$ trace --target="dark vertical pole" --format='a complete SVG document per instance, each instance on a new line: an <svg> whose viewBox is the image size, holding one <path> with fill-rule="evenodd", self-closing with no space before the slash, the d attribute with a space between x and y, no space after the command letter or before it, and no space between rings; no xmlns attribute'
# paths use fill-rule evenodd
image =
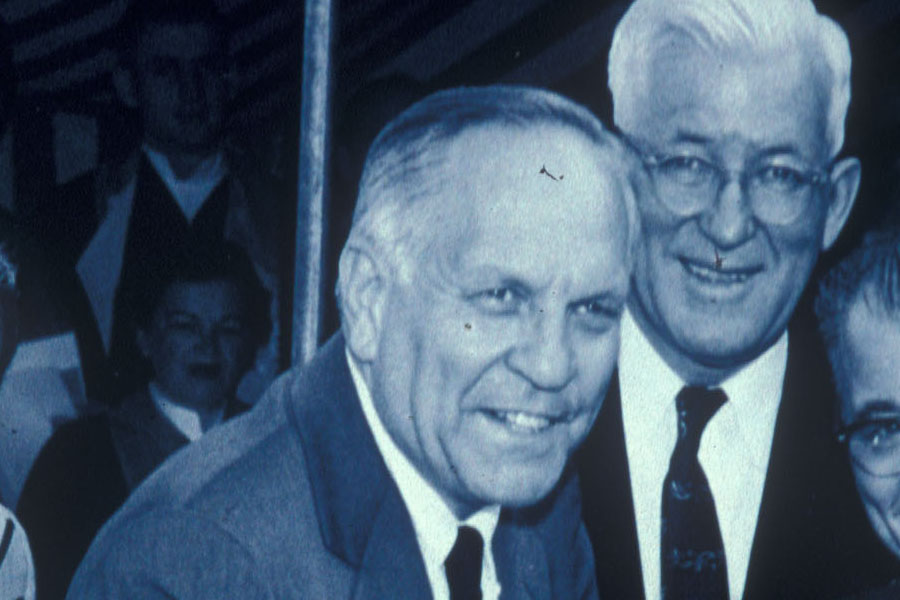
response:
<svg viewBox="0 0 900 600"><path fill-rule="evenodd" d="M306 363L313 355L317 346L321 320L323 249L327 220L328 168L330 144L330 106L332 86L332 42L336 12L334 0L306 0L305 13L299 160L298 193L292 333L292 364Z"/></svg>

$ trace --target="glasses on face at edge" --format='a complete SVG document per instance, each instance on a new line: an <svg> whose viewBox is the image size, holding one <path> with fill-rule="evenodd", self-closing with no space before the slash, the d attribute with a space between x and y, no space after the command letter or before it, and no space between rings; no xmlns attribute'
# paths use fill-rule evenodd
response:
<svg viewBox="0 0 900 600"><path fill-rule="evenodd" d="M840 428L837 432L837 438L839 442L846 443L852 459L865 471L876 476L891 476L900 474L900 415L888 417L865 418Z"/></svg>
<svg viewBox="0 0 900 600"><path fill-rule="evenodd" d="M660 200L668 209L681 216L685 217L704 212L712 206L726 183L736 179L749 200L752 211L757 218L766 223L776 225L789 225L807 210L813 195L813 190L829 183L830 165L825 170L796 166L782 162L765 162L749 169L731 170L698 156L686 153L669 155L661 153L645 151L626 138L629 145L636 151L651 174Z"/></svg>

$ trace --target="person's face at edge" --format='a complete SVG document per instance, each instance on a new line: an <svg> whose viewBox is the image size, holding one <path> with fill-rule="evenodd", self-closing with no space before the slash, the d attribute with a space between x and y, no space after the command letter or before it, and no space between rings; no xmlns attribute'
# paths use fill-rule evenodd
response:
<svg viewBox="0 0 900 600"><path fill-rule="evenodd" d="M806 211L788 225L771 225L760 221L752 211L742 186L735 176L721 187L713 205L704 211L684 217L673 213L652 193L639 200L644 235L638 253L629 308L654 346L682 377L695 383L717 383L760 354L783 333L819 254L835 240L849 212L859 180L858 162L851 158L834 165L830 185L818 186ZM791 59L739 56L715 57L686 43L669 54L663 53L653 66L650 91L639 105L637 124L625 133L636 142L662 154L697 157L730 170L743 170L760 160L781 161L811 169L826 169L830 160L825 138L827 91L800 54Z"/></svg>
<svg viewBox="0 0 900 600"><path fill-rule="evenodd" d="M373 315L370 325L349 327L348 345L362 363L378 414L403 452L460 517L488 503L516 506L535 504L556 485L570 453L585 436L600 407L618 352L619 319L628 287L626 215L619 190L598 164L596 148L571 130L545 125L524 130L485 127L465 132L451 142L441 168L445 182L440 214L433 218L429 250L414 258L410 279L391 277L378 256L365 263L381 277L365 279L371 286L352 284L351 289L368 289L369 302L355 302ZM560 180L539 173L543 165Z"/></svg>
<svg viewBox="0 0 900 600"><path fill-rule="evenodd" d="M239 290L234 283L226 280L213 280L204 282L175 282L169 286L155 311L149 327L138 332L139 347L152 364L155 381L172 400L184 406L202 411L219 409L233 396L240 379L250 366L252 356L243 303Z"/></svg>
<svg viewBox="0 0 900 600"><path fill-rule="evenodd" d="M842 397L841 418L844 424L855 423L864 418L885 418L900 417L900 371L897 367L900 356L900 316L887 314L881 309L874 309L860 296L852 302L848 312L844 339L847 361L844 369L847 381L846 390ZM860 495L873 528L890 551L900 559L900 475L880 476L869 473L856 462L852 461L853 470Z"/></svg>

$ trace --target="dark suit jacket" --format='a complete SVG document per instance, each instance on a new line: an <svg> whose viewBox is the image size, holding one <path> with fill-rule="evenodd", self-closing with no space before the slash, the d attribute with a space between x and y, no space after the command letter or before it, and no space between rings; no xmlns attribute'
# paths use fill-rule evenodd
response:
<svg viewBox="0 0 900 600"><path fill-rule="evenodd" d="M234 598L427 599L432 595L406 507L382 460L364 418L345 360L343 340L333 338L306 370L294 369L277 381L252 411L213 432L168 462L139 488L99 535L78 572L68 595L70 599L137 598ZM529 511L503 511L492 545L504 598L587 598L596 597L589 541L580 522L577 480L568 477L547 500Z"/></svg>
<svg viewBox="0 0 900 600"><path fill-rule="evenodd" d="M62 425L45 445L30 471L17 506L17 514L30 539L35 563L40 600L63 599L69 583L95 535L138 485L169 456L188 443L187 439L156 407L145 387L107 414L89 416ZM235 402L227 408L226 417L246 410Z"/></svg>
<svg viewBox="0 0 900 600"><path fill-rule="evenodd" d="M845 450L833 438L834 397L824 353L808 327L797 327L791 330L785 380L744 591L745 600L769 600L779 598L835 598L884 580L891 567L888 559L872 533L856 493ZM584 519L595 551L598 588L606 598L644 598L643 584L626 452L618 380L612 382L603 410L576 459L583 488Z"/></svg>

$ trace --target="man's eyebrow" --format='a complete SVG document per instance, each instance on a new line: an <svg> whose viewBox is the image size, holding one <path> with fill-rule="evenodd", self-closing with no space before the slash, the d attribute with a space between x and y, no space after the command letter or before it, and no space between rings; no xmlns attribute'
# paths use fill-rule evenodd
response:
<svg viewBox="0 0 900 600"><path fill-rule="evenodd" d="M771 146L763 147L756 158L766 158L779 155L786 155L803 156L800 150L795 144L789 143L781 143ZM709 145L715 142L713 139L702 134L690 131L678 129L674 139L675 143L688 143L698 145Z"/></svg>
<svg viewBox="0 0 900 600"><path fill-rule="evenodd" d="M894 399L888 398L874 398L865 401L860 409L854 412L854 420L857 421L869 418L873 418L883 417L890 413L900 418L900 402Z"/></svg>
<svg viewBox="0 0 900 600"><path fill-rule="evenodd" d="M764 149L759 153L758 158L768 158L773 156L784 155L802 156L802 154L797 146L789 143L762 148Z"/></svg>
<svg viewBox="0 0 900 600"><path fill-rule="evenodd" d="M526 285L524 277L512 269L495 264L490 261L468 267L463 275L469 280L476 282L483 279L488 279L498 285L503 284Z"/></svg>
<svg viewBox="0 0 900 600"><path fill-rule="evenodd" d="M712 143L712 139L704 135L680 129L676 131L674 141L678 143L690 143L700 145L707 145Z"/></svg>
<svg viewBox="0 0 900 600"><path fill-rule="evenodd" d="M615 290L607 290L594 294L585 296L574 301L571 303L576 304L588 301L602 301L617 305L624 305L627 299L627 295Z"/></svg>

